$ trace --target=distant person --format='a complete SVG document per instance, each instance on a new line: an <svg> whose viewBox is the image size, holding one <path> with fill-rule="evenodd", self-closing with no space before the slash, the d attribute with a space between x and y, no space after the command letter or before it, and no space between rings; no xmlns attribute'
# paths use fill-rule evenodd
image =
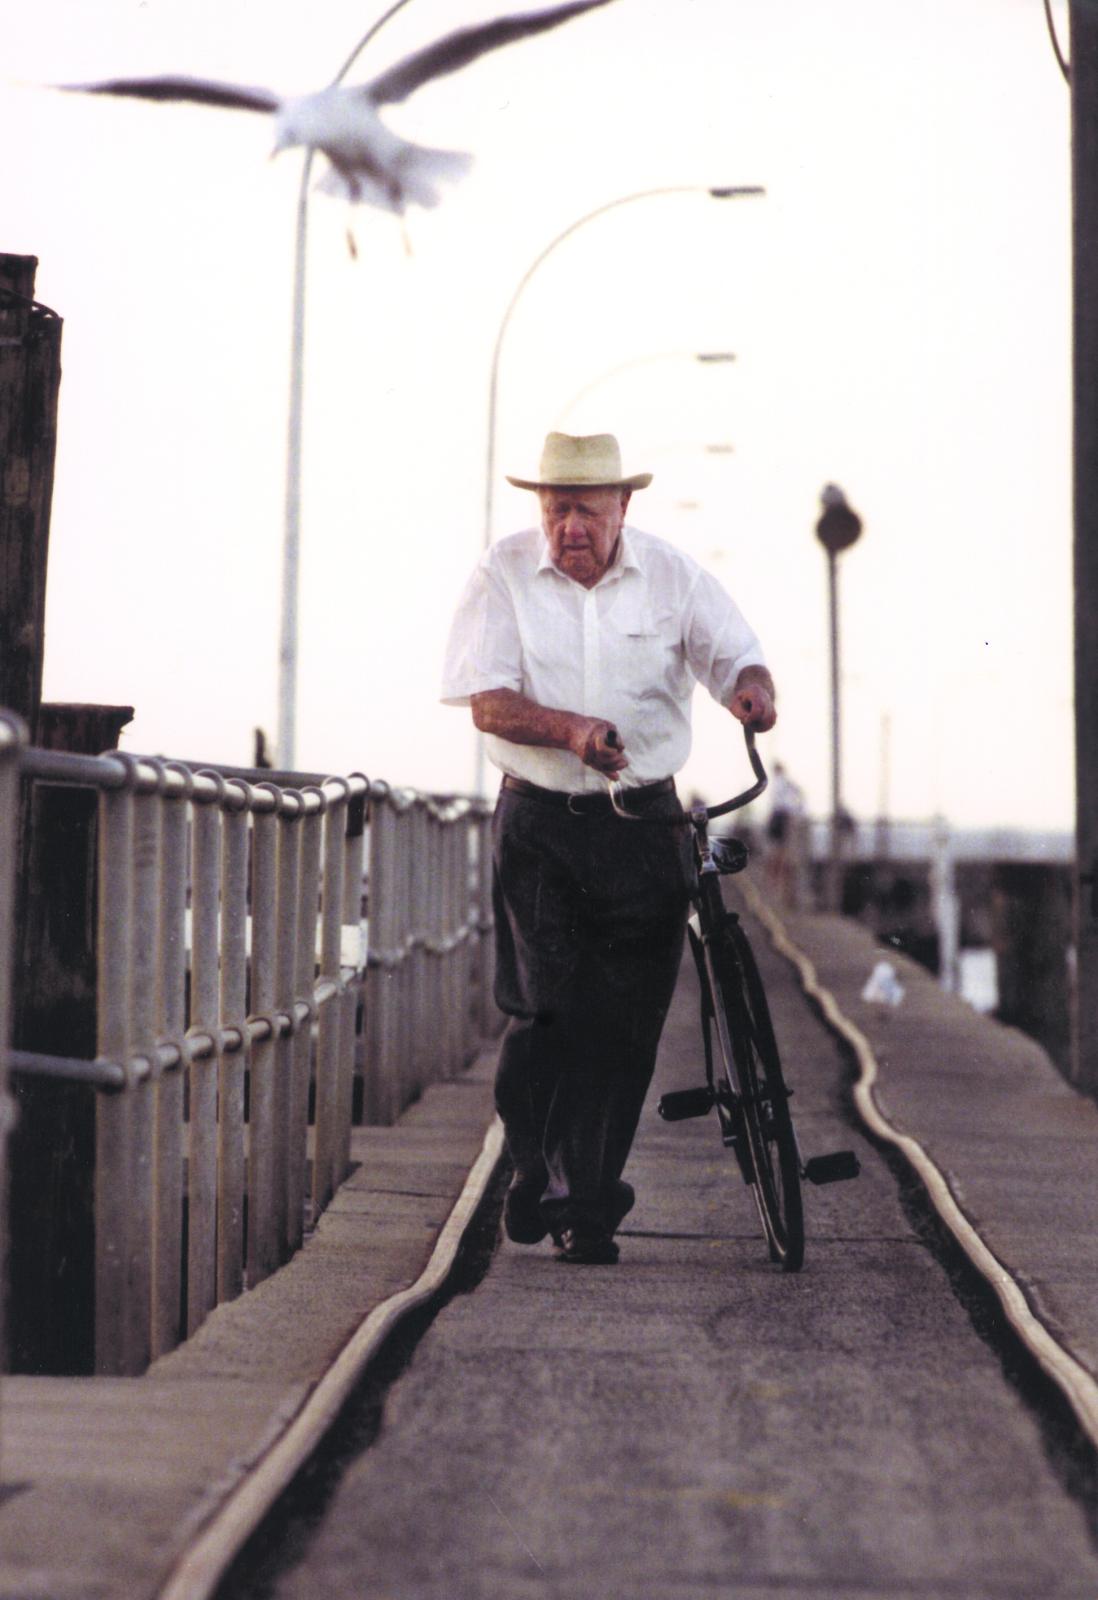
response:
<svg viewBox="0 0 1098 1600"><path fill-rule="evenodd" d="M771 806L765 832L767 877L780 904L790 909L796 908L798 901L798 876L805 808L802 790L789 776L784 764L776 760L773 765L770 786Z"/></svg>
<svg viewBox="0 0 1098 1600"><path fill-rule="evenodd" d="M682 814L673 779L690 752L690 703L697 680L741 722L763 732L775 725L775 691L756 636L720 583L672 545L624 522L632 491L648 486L650 473L624 474L614 436L548 435L537 475L508 481L538 494L541 524L501 540L484 554L458 605L447 650L442 699L471 709L490 759L504 774L493 823L497 1002L511 1019L502 1044L494 1091L515 1173L505 1199L504 1226L512 1241L534 1245L550 1234L563 1262L612 1264L619 1254L612 1236L635 1199L622 1174L637 1126L679 968L692 869L687 828L637 828L613 816L604 779L616 775L628 788L631 808L655 817Z"/></svg>

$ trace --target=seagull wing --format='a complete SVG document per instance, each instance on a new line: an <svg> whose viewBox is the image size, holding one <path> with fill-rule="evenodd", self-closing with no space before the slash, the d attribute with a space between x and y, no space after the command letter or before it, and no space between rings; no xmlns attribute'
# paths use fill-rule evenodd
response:
<svg viewBox="0 0 1098 1600"><path fill-rule="evenodd" d="M151 78L121 78L86 84L67 84L56 86L66 91L111 95L163 101L186 101L222 107L267 112L276 111L281 103L278 97L266 89L229 84L186 76L165 75Z"/></svg>
<svg viewBox="0 0 1098 1600"><path fill-rule="evenodd" d="M400 102L431 79L451 73L467 65L483 54L519 39L553 28L575 16L609 3L611 0L573 0L573 2L535 13L502 17L488 24L475 25L452 33L408 57L364 87L362 91L376 104Z"/></svg>

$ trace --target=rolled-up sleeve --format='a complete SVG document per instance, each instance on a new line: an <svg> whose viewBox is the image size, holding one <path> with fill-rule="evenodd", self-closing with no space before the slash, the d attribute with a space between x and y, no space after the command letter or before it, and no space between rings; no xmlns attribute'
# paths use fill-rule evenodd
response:
<svg viewBox="0 0 1098 1600"><path fill-rule="evenodd" d="M454 614L444 658L441 699L447 705L468 706L472 695L499 688L522 689L521 641L512 598L501 573L493 566L490 552L471 575Z"/></svg>
<svg viewBox="0 0 1098 1600"><path fill-rule="evenodd" d="M766 661L760 642L736 604L716 579L703 570L694 585L685 608L683 635L687 660L696 678L723 707L731 702L740 672L749 665L766 666Z"/></svg>

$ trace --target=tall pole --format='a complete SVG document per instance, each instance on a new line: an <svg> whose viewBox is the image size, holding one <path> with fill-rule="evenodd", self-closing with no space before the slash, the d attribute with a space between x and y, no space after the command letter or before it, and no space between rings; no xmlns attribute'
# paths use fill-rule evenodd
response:
<svg viewBox="0 0 1098 1600"><path fill-rule="evenodd" d="M304 155L296 209L286 469L279 653L277 763L281 770L293 770L296 757L297 668L298 658L298 601L300 582L300 541L308 198L314 147L308 145ZM376 34L410 0L395 0L359 40L333 80L333 87L341 83L361 52Z"/></svg>
<svg viewBox="0 0 1098 1600"><path fill-rule="evenodd" d="M1077 974L1074 1019L1073 1077L1090 1093L1098 1089L1098 623L1098 425L1098 217L1098 7L1093 0L1073 0L1070 7L1073 207L1074 497L1074 672L1076 751L1076 882L1074 900L1074 926Z"/></svg>
<svg viewBox="0 0 1098 1600"><path fill-rule="evenodd" d="M828 904L831 910L841 909L842 800L841 795L841 717L838 585L838 563L836 551L829 549L827 553L830 637L831 761L831 811L830 818Z"/></svg>
<svg viewBox="0 0 1098 1600"><path fill-rule="evenodd" d="M841 788L841 682L838 589L838 554L856 541L861 531L861 520L848 504L842 490L833 484L827 484L821 494L822 513L816 525L816 534L828 554L831 690L831 798L830 843L826 894L827 908L834 911L841 910L842 884L843 814Z"/></svg>

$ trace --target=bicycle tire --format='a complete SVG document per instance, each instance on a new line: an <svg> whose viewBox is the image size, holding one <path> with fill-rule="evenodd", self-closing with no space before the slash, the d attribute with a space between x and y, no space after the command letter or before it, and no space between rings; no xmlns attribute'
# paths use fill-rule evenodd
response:
<svg viewBox="0 0 1098 1600"><path fill-rule="evenodd" d="M799 1158L789 1109L788 1096L763 984L748 940L737 919L731 916L725 918L709 946L710 996L730 1088L738 1100L754 1173L753 1192L772 1260L788 1272L799 1271L804 1259L804 1231Z"/></svg>

